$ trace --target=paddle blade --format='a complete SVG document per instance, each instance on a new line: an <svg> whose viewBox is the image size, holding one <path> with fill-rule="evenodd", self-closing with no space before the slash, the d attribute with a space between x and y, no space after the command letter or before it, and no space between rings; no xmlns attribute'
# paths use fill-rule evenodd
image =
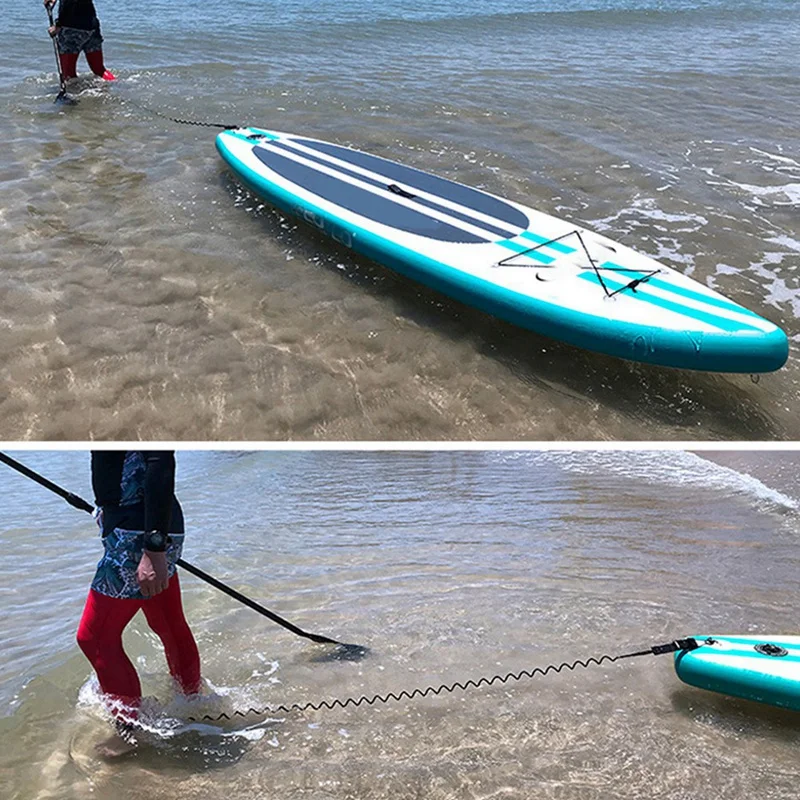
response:
<svg viewBox="0 0 800 800"><path fill-rule="evenodd" d="M346 661L353 662L363 660L370 652L370 648L361 645L353 644L345 644L339 643L324 652L315 655L309 658L309 661L317 663L336 661Z"/></svg>

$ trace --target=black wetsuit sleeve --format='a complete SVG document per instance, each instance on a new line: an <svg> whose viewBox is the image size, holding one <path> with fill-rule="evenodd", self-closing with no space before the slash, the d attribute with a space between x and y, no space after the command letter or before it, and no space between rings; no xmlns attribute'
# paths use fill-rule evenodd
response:
<svg viewBox="0 0 800 800"><path fill-rule="evenodd" d="M175 478L175 460L174 451L149 451L143 453L146 466L144 489L144 518L145 531L157 530L166 533L170 531L170 521L173 505Z"/></svg>
<svg viewBox="0 0 800 800"><path fill-rule="evenodd" d="M75 28L81 30L92 30L97 27L98 22L94 5L92 0L60 0L56 24L61 27Z"/></svg>
<svg viewBox="0 0 800 800"><path fill-rule="evenodd" d="M95 505L101 507L118 506L121 499L121 482L125 455L125 451L92 451L91 456L91 466L92 484L95 500Z"/></svg>
<svg viewBox="0 0 800 800"><path fill-rule="evenodd" d="M136 531L149 531L156 530L167 533L184 533L184 521L181 506L174 495L175 473L175 457L173 451L147 451L142 453L145 462L144 497L120 506L122 498L122 477L126 451L95 451L91 453L92 483L96 505L103 508L103 536L107 535L117 528Z"/></svg>

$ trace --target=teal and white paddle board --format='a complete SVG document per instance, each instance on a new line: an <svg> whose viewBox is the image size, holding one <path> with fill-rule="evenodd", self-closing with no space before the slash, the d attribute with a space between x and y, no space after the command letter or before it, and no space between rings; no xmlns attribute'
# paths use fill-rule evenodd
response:
<svg viewBox="0 0 800 800"><path fill-rule="evenodd" d="M674 660L677 676L687 684L712 691L800 711L800 636L759 637L755 636L715 636L694 636L701 645L698 649L676 653Z"/></svg>
<svg viewBox="0 0 800 800"><path fill-rule="evenodd" d="M221 132L215 141L218 151L243 185L271 204L302 219L341 244L457 300L525 328L588 349L628 359L681 368L725 372L759 373L779 369L788 357L788 338L778 326L666 265L578 225L489 194L380 157L311 138L249 127Z"/></svg>

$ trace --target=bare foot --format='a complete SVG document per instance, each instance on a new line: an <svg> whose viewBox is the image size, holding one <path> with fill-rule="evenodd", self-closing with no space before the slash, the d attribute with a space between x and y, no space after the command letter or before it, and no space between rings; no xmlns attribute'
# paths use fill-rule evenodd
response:
<svg viewBox="0 0 800 800"><path fill-rule="evenodd" d="M118 733L116 733L106 740L95 745L95 750L100 757L106 760L114 760L125 756L135 751L138 745L135 739L129 735L124 738Z"/></svg>

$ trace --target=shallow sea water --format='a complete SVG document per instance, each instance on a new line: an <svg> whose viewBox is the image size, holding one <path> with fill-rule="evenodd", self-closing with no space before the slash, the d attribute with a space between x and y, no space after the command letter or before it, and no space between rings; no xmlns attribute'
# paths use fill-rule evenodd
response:
<svg viewBox="0 0 800 800"><path fill-rule="evenodd" d="M678 637L713 633L796 634L795 596L800 488L797 452L332 452L179 452L178 490L190 525L184 557L307 630L370 647L369 656L357 661L330 660L330 650L298 639L186 574L182 578L187 616L199 642L205 676L218 695L199 710L211 713L286 703L369 697L643 649ZM172 794L213 799L273 796L316 798L694 798L795 798L800 725L795 714L681 685L667 656L646 657L430 697L321 711L277 712L219 723L187 721L199 711L174 699L159 644L139 617L126 632L126 646L141 675L156 743L113 767L93 756L93 744L109 732L87 663L72 641L99 547L91 519L18 475L6 471L0 484L0 615L0 796L7 798L142 798ZM14 452L23 462L80 495L89 496L87 452Z"/></svg>
<svg viewBox="0 0 800 800"><path fill-rule="evenodd" d="M6 146L0 154L0 347L5 355L0 380L0 435L7 439L597 440L798 439L798 265L800 257L800 155L797 151L800 21L794 0L580 0L529 4L526 10L506 0L425 3L297 0L268 8L252 0L199 9L153 0L122 9L99 2L108 64L120 77L112 86L81 78L77 106L54 106L57 80L40 6L0 0L8 27L0 32L0 124ZM356 146L578 221L675 266L786 328L792 345L787 367L755 384L746 376L719 376L648 367L590 353L515 328L428 291L284 218L236 185L214 150L214 129L175 124L157 114L188 120L268 126Z"/></svg>

